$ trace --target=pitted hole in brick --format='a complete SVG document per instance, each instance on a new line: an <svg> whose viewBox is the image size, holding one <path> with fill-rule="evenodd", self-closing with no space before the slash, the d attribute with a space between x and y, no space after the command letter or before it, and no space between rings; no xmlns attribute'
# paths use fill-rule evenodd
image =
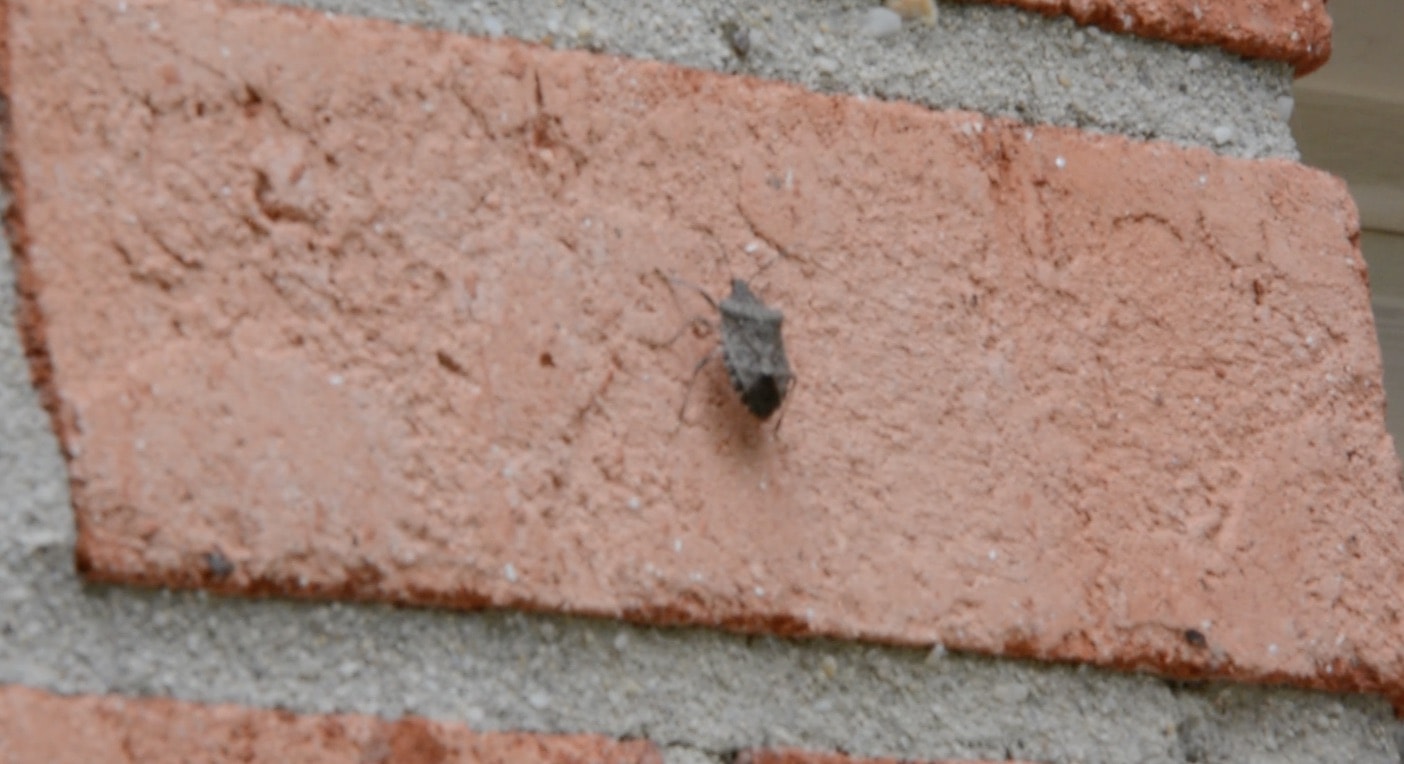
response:
<svg viewBox="0 0 1404 764"><path fill-rule="evenodd" d="M444 351L441 350L436 353L437 360L441 367L454 374L462 376L466 376L466 371L464 367L455 357Z"/></svg>

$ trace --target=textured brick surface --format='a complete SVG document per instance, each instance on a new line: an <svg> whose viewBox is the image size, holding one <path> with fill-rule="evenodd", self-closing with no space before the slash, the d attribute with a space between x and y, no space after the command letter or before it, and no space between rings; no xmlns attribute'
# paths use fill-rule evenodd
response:
<svg viewBox="0 0 1404 764"><path fill-rule="evenodd" d="M1352 205L1338 181L1291 163L1229 160L1210 153L812 93L750 80L260 7L36 0L11 4L9 70L25 332L71 463L81 566L93 579L462 606L504 605L795 634L820 634L1333 687L1401 687L1401 495L1398 460L1383 426L1380 369ZM716 341L697 333L666 343L704 303L683 288L675 299L655 268L717 288L772 261L756 288L786 312L787 343L801 381L778 434L740 409L715 363L700 376L685 423L676 414L694 364Z"/></svg>
<svg viewBox="0 0 1404 764"><path fill-rule="evenodd" d="M133 764L255 762L351 762L362 764L662 764L657 748L645 741L618 742L595 736L475 733L461 726L411 718L389 721L361 715L307 715L226 705L201 705L164 699L137 699L118 696L60 696L21 686L0 686L0 764L90 764L94 762Z"/></svg>
<svg viewBox="0 0 1404 764"><path fill-rule="evenodd" d="M1324 0L991 0L995 3L1018 6L1043 13L1068 15L1082 23L1094 24L1112 31L1131 33L1188 45L1204 44L1217 45L1244 56L1276 59L1291 62L1300 76L1321 67L1329 58L1332 26Z"/></svg>

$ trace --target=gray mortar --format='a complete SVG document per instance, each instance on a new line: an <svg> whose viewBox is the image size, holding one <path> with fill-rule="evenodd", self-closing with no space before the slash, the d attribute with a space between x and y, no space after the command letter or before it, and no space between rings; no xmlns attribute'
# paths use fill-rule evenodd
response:
<svg viewBox="0 0 1404 764"><path fill-rule="evenodd" d="M1207 147L1234 156L1298 158L1287 121L1292 107L1292 67L1281 62L1249 61L1213 48L1188 48L1076 26L1066 18L1052 19L1011 8L942 3L935 26L909 21L898 34L877 39L860 34L861 17L874 3L857 0L778 2L771 0L398 0L278 0L331 12L369 16L477 35L503 35L680 64L699 69L734 72L799 83L812 89L908 100L940 109L966 109L1033 123L1059 125ZM738 57L722 32L728 21L749 30L750 55Z"/></svg>
<svg viewBox="0 0 1404 764"><path fill-rule="evenodd" d="M203 594L83 585L73 569L74 531L62 458L31 385L14 326L14 276L7 248L0 242L0 503L0 680L67 693L125 693L316 712L352 711L394 717L412 713L491 730L505 729L647 737L662 745L673 764L717 763L739 748L780 745L915 758L1012 756L1055 762L1339 762L1391 764L1399 761L1391 710L1382 699L1211 683L1193 688L1147 676L1065 666L822 641L797 642L692 629L655 629L599 620L502 612L459 613L378 606L217 598Z"/></svg>

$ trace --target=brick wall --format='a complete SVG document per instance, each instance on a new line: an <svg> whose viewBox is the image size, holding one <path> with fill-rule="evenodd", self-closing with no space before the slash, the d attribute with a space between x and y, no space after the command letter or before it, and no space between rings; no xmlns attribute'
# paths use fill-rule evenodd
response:
<svg viewBox="0 0 1404 764"><path fill-rule="evenodd" d="M32 375L66 459L77 571L90 583L170 587L231 596L558 613L639 626L691 626L760 638L794 637L1093 667L1196 682L1265 684L1404 699L1398 537L1404 530L1398 460L1384 426L1381 375L1354 206L1340 181L1289 160L812 89L737 73L262 4L13 0L4 4L10 233L16 247L18 324ZM840 753L946 759L964 748L831 743L778 734L721 748L683 739L623 742L614 726L500 718L480 735L473 713L434 722L260 710L254 697L211 708L209 696L144 687L138 700L113 680L99 699L12 671L3 698L15 714L0 729L10 760L227 760L302 745L315 760L622 761L737 754L754 762L831 761ZM1330 28L1321 3L1146 3L1025 4L1118 31L1279 60L1304 73L1326 58ZM784 313L784 342L797 379L780 417L761 424L736 400L722 362L695 369L719 339L693 320L713 309L683 279L720 298L735 275ZM1004 754L1075 761L1065 748L1019 743ZM1392 747L1373 700L1367 745ZM1173 735L1183 760L1207 760L1182 728ZM725 28L737 69L752 53ZM881 700L853 710L881 725ZM819 675L837 676L839 662L816 657ZM92 751L64 742L92 728ZM940 34L912 19L899 35ZM904 693L901 669L879 685Z"/></svg>

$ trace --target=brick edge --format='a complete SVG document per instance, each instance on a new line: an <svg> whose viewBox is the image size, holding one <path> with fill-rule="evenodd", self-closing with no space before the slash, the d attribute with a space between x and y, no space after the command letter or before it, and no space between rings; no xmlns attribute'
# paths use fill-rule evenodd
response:
<svg viewBox="0 0 1404 764"><path fill-rule="evenodd" d="M1084 0L977 0L991 4L1016 7L1048 16L1068 16L1079 24L1095 26L1115 34L1132 34L1144 38L1157 39L1184 46L1213 45L1243 57L1284 61L1292 66L1297 78L1321 68L1330 58L1333 23L1320 0L1311 0L1311 8L1301 12L1293 28L1261 29L1244 28L1232 9L1209 7L1199 19L1187 8L1175 14L1149 14L1137 6L1117 7L1110 3L1097 3Z"/></svg>

